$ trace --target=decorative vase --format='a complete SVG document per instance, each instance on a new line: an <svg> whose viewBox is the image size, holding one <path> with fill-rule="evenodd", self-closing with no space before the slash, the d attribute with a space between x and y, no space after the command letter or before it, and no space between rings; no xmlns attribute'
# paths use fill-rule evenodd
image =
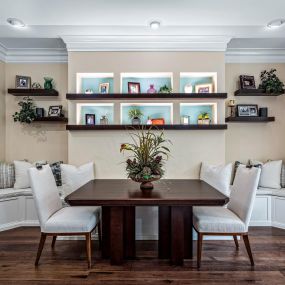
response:
<svg viewBox="0 0 285 285"><path fill-rule="evenodd" d="M157 91L154 87L154 84L150 84L150 87L147 91L147 93L152 94L157 93Z"/></svg>
<svg viewBox="0 0 285 285"><path fill-rule="evenodd" d="M190 84L186 84L184 87L184 92L187 93L192 93L193 91L193 86L189 83Z"/></svg>
<svg viewBox="0 0 285 285"><path fill-rule="evenodd" d="M141 121L139 117L134 117L132 120L132 125L140 125L141 123Z"/></svg>
<svg viewBox="0 0 285 285"><path fill-rule="evenodd" d="M53 79L48 77L44 77L45 82L44 83L44 89L49 90L53 89L53 84L52 83Z"/></svg>
<svg viewBox="0 0 285 285"><path fill-rule="evenodd" d="M144 179L133 179L131 178L133 181L141 183L140 185L140 189L144 192L147 192L153 190L154 186L152 182L160 180L162 178L159 176L156 178L151 178L146 180Z"/></svg>
<svg viewBox="0 0 285 285"><path fill-rule="evenodd" d="M107 116L102 116L100 119L100 125L108 125L108 120Z"/></svg>

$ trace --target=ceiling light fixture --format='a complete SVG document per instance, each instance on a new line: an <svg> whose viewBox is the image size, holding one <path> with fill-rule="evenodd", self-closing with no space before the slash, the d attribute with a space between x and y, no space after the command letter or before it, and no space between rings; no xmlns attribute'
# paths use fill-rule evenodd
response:
<svg viewBox="0 0 285 285"><path fill-rule="evenodd" d="M150 23L150 27L152 30L156 30L160 28L160 22L158 21L153 21Z"/></svg>
<svg viewBox="0 0 285 285"><path fill-rule="evenodd" d="M276 29L280 27L285 23L285 19L277 19L275 20L274 20L268 23L267 26L269 29Z"/></svg>
<svg viewBox="0 0 285 285"><path fill-rule="evenodd" d="M25 26L24 22L16 18L8 18L7 21L11 26L18 28L24 28Z"/></svg>

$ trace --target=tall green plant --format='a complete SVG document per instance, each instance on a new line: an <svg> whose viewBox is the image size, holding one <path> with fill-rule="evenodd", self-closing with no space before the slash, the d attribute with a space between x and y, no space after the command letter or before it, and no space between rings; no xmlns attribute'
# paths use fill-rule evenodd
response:
<svg viewBox="0 0 285 285"><path fill-rule="evenodd" d="M136 180L147 180L159 178L163 176L164 172L163 168L164 162L168 158L170 154L170 150L166 145L172 142L164 138L164 132L155 133L151 129L147 130L142 130L135 133L130 133L133 143L127 143L121 144L120 152L124 151L128 151L133 154L127 159L126 164L126 170L129 178Z"/></svg>
<svg viewBox="0 0 285 285"><path fill-rule="evenodd" d="M18 103L18 104L21 108L19 112L15 112L15 113L13 116L14 121L17 122L25 123L30 124L36 118L36 114L35 111L36 107L34 104L33 99L32 99L28 97L24 97L23 100Z"/></svg>
<svg viewBox="0 0 285 285"><path fill-rule="evenodd" d="M262 71L260 76L261 82L261 83L259 86L259 88L265 90L266 93L283 93L284 83L280 81L276 74L276 69L272 69L269 71L265 71L267 70Z"/></svg>

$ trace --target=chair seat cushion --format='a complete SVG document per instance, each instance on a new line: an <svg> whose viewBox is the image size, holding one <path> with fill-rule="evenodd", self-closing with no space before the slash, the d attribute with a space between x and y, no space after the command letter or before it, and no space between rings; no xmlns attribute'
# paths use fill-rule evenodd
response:
<svg viewBox="0 0 285 285"><path fill-rule="evenodd" d="M89 232L94 229L99 220L100 211L100 207L66 207L61 209L52 215L47 221L44 226L43 232L48 233L81 233L85 232L85 233Z"/></svg>
<svg viewBox="0 0 285 285"><path fill-rule="evenodd" d="M222 207L193 207L193 221L195 229L199 232L203 233L239 233L246 232L246 228L244 224L237 215L236 215L231 211L226 208Z"/></svg>

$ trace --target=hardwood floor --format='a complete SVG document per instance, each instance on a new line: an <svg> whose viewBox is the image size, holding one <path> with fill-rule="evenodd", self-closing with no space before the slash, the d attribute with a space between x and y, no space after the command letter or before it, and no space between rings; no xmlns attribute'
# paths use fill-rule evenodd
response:
<svg viewBox="0 0 285 285"><path fill-rule="evenodd" d="M256 265L253 270L250 265L243 242L239 240L240 250L236 251L234 241L205 241L203 247L202 266L200 270L196 270L196 257L192 261L187 259L183 267L169 265L169 260L157 260L157 242L137 242L137 260L129 261L122 266L111 266L108 261L100 258L97 242L93 242L93 248L92 269L88 270L87 267L84 241L67 241L57 240L53 251L51 247L52 238L48 236L41 258L39 267L35 269L34 264L40 233L39 228L30 228L20 228L0 233L0 284L25 284L29 285L40 284L46 285L63 284L79 285L84 284L108 285L131 284L145 285L150 284L238 284L285 284L285 230L273 228L250 228L249 235Z"/></svg>

